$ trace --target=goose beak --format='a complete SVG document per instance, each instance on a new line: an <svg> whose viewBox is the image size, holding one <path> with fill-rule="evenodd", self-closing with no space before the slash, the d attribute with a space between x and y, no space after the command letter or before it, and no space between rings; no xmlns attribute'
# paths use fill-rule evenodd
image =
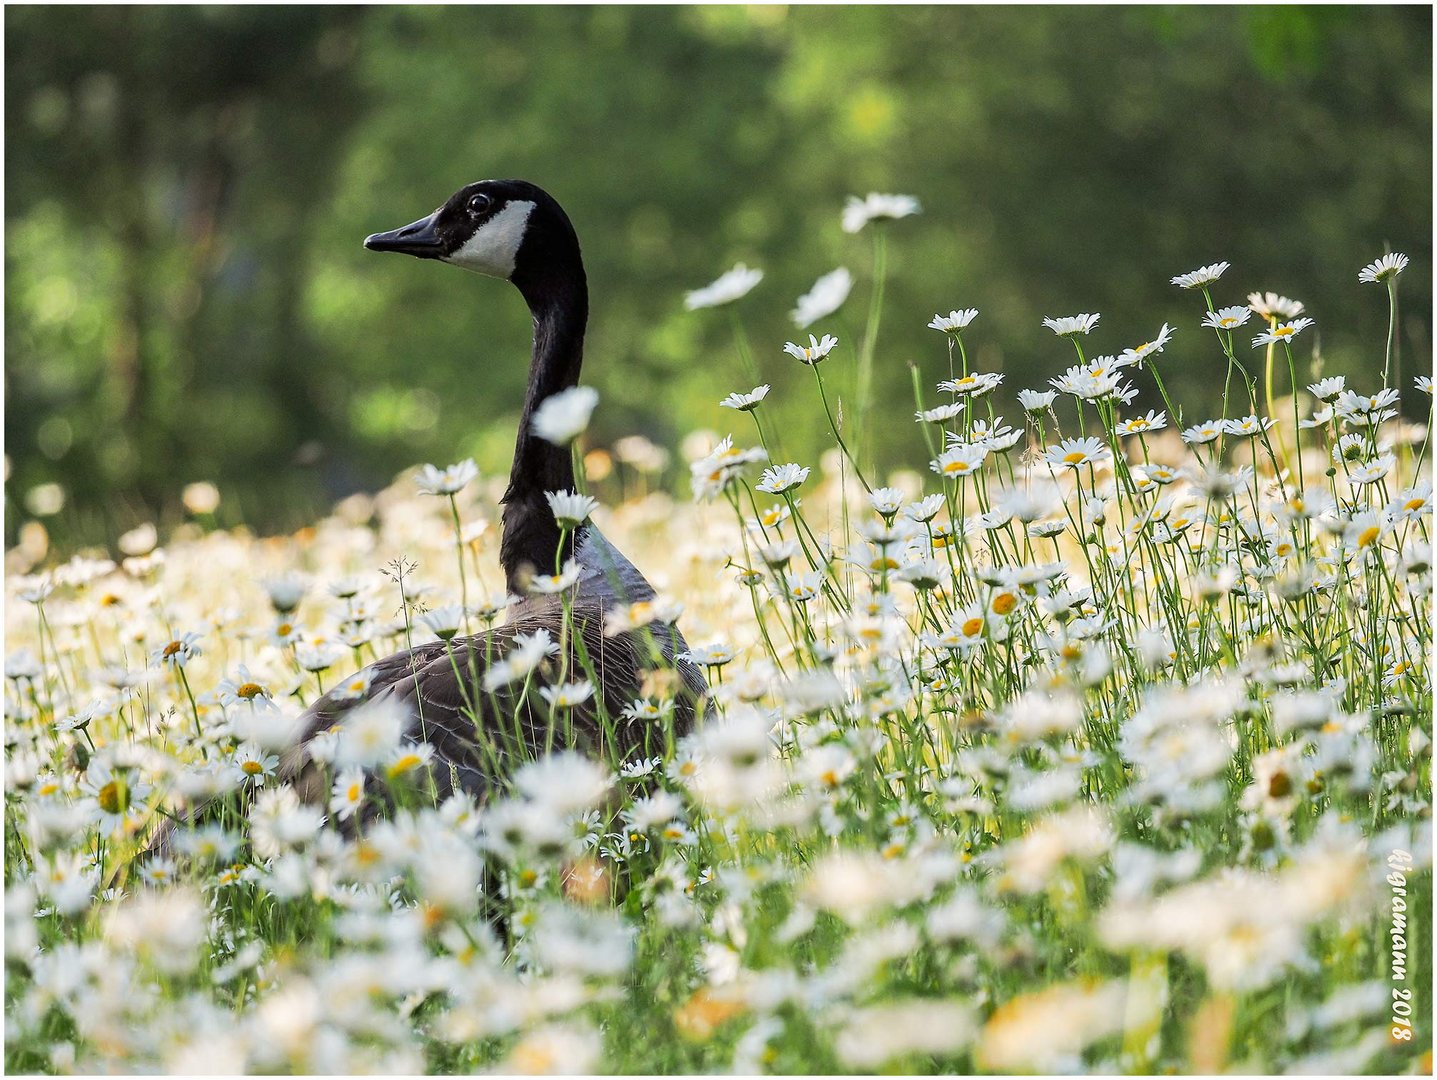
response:
<svg viewBox="0 0 1437 1080"><path fill-rule="evenodd" d="M438 211L401 228L368 236L364 242L365 249L376 251L386 251L407 254L421 258L437 258L443 253L444 245L435 228Z"/></svg>

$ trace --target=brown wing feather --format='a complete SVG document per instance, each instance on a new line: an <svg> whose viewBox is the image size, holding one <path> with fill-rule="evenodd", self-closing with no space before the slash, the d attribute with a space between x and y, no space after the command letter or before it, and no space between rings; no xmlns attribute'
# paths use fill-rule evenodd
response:
<svg viewBox="0 0 1437 1080"><path fill-rule="evenodd" d="M407 706L412 718L404 737L415 743L426 743L435 751L430 773L441 796L457 785L482 798L506 772L512 758L528 759L553 749L568 747L594 752L613 750L621 759L659 746L650 725L621 718L622 709L641 693L645 670L668 665L678 669L681 685L674 715L676 735L688 730L707 685L693 666L673 659L686 646L673 627L604 636L600 611L576 609L573 620L576 640L564 641L560 654L541 665L527 681L484 691L484 675L511 650L516 636L546 629L560 642L558 607L551 612L532 611L485 634L426 644L374 664L367 702L392 697ZM338 724L360 702L340 700L331 694L315 703L306 714L301 743L286 757L281 774L296 783L312 764L306 749L313 736ZM568 712L551 710L538 688L591 677L596 687L595 699Z"/></svg>
<svg viewBox="0 0 1437 1080"><path fill-rule="evenodd" d="M672 625L605 637L600 610L580 607L573 613L577 639L566 640L560 654L541 665L525 684L510 684L485 692L484 674L513 648L516 635L547 629L559 643L562 617L557 605L552 610L534 609L484 634L422 644L373 663L368 694L357 700L331 692L312 704L301 718L301 738L282 758L279 774L306 801L322 803L328 796L328 771L310 757L309 746L316 735L343 723L358 705L392 698L404 704L412 717L403 737L412 743L427 743L433 750L428 779L440 799L458 787L484 802L518 761L529 760L549 750L570 747L593 753L612 751L619 761L663 749L663 734L652 723L622 719L622 709L641 694L644 671L658 667L675 667L680 680L672 722L677 736L689 731L708 686L695 666L675 659L687 646ZM585 656L596 688L594 699L551 722L551 711L538 688L588 677ZM174 825L166 823L149 844L150 855L169 852ZM383 786L371 778L372 806L384 805ZM190 816L203 817L203 806Z"/></svg>

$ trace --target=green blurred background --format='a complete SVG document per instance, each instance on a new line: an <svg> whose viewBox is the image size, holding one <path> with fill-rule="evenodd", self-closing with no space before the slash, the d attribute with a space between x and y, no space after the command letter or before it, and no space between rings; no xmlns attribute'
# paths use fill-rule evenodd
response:
<svg viewBox="0 0 1437 1080"><path fill-rule="evenodd" d="M871 238L839 230L844 197L874 190L916 194L925 214L890 226L888 314L876 353L875 453L883 462L922 462L906 363L919 360L927 383L947 375L943 339L924 325L934 312L975 305L983 312L968 334L981 368L1007 372L999 409L1016 420L1015 391L1045 381L1072 357L1040 324L1042 316L1102 311L1090 354L1147 341L1165 320L1183 327L1163 360L1191 418L1215 408L1221 356L1196 326L1202 301L1167 284L1171 276L1223 258L1233 263L1215 299L1234 304L1261 287L1306 301L1326 370L1372 390L1380 370L1388 307L1381 288L1357 285L1357 269L1391 247L1414 258L1402 281L1402 379L1431 368L1431 11L1428 7L317 8L7 7L6 12L6 540L27 517L26 492L59 483L68 498L46 523L57 540L98 540L146 519L176 521L185 483L212 479L224 495L218 517L269 530L297 526L349 491L377 488L410 463L476 457L487 471L506 471L526 370L529 324L517 292L467 274L361 250L363 235L420 217L463 183L490 175L532 178L568 208L583 241L594 300L585 380L603 392L593 445L638 432L671 449L696 426L749 432L717 399L747 387L727 311L684 312L682 296L742 259L768 275L740 307L790 453L806 461L827 443L808 372L781 354L793 302L819 275L844 264L858 280L845 309L819 326L846 339L826 370L840 391L850 384L869 297Z"/></svg>

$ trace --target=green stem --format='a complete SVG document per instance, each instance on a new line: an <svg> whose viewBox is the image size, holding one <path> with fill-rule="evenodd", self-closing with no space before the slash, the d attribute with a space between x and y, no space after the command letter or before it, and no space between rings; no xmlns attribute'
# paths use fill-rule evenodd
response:
<svg viewBox="0 0 1437 1080"><path fill-rule="evenodd" d="M451 492L449 499L455 531L455 538L461 588L461 604L464 610L463 620L466 634L468 630L468 614L467 577L465 568L461 520L457 507L455 495Z"/></svg>
<svg viewBox="0 0 1437 1080"><path fill-rule="evenodd" d="M826 393L821 375L817 363L811 365L817 381L821 399L832 431L839 447L854 469L858 479L867 492L871 493L873 489L865 479L857 462L844 441L826 398Z"/></svg>
<svg viewBox="0 0 1437 1080"><path fill-rule="evenodd" d="M755 385L759 382L758 371L748 339L746 332L738 316L736 309L730 306L729 312L737 349L743 362L747 376Z"/></svg>
<svg viewBox="0 0 1437 1080"><path fill-rule="evenodd" d="M1389 277L1387 282L1389 297L1389 323L1384 364L1384 375L1383 388L1386 389L1390 384L1390 371L1395 349L1395 328L1397 313L1396 286L1396 273Z"/></svg>
<svg viewBox="0 0 1437 1080"><path fill-rule="evenodd" d="M859 359L857 397L858 422L856 426L863 445L868 445L866 438L866 419L870 412L874 358L881 319L886 282L886 232L880 225L873 230L874 258L874 283L864 340Z"/></svg>

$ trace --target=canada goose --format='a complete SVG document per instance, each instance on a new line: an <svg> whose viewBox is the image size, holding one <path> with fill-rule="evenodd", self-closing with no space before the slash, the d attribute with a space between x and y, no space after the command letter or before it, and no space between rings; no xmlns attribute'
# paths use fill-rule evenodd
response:
<svg viewBox="0 0 1437 1080"><path fill-rule="evenodd" d="M285 758L281 771L307 798L323 798L323 777L308 753L310 741L362 703L394 698L407 706L412 720L404 738L433 747L430 774L440 795L458 787L483 798L516 750L532 755L571 741L592 747L602 738L625 756L664 745L652 721L624 720L620 713L639 696L647 669L677 668L673 722L680 733L688 727L707 684L694 664L676 659L688 646L672 623L658 623L642 630L605 634L606 615L616 607L654 599L655 592L643 576L592 524L561 531L544 493L573 490L575 479L570 451L535 435L530 421L541 401L577 384L588 311L586 278L576 232L562 207L541 188L520 180L487 180L464 186L432 214L404 227L366 237L365 248L435 260L514 283L533 316L533 354L509 484L504 495L500 557L510 592L522 597L533 572L553 573L557 564L575 558L581 572L569 596L574 628L566 634L560 596L529 596L509 608L505 623L489 633L424 644L370 664L367 694L355 700L333 691L313 704L302 718L301 740ZM555 657L524 693L517 684L484 691L484 673L514 648L516 636L546 629L567 652ZM564 670L568 680L584 679L587 667L593 671L596 699L571 711L562 732L552 732L551 711L535 689Z"/></svg>

